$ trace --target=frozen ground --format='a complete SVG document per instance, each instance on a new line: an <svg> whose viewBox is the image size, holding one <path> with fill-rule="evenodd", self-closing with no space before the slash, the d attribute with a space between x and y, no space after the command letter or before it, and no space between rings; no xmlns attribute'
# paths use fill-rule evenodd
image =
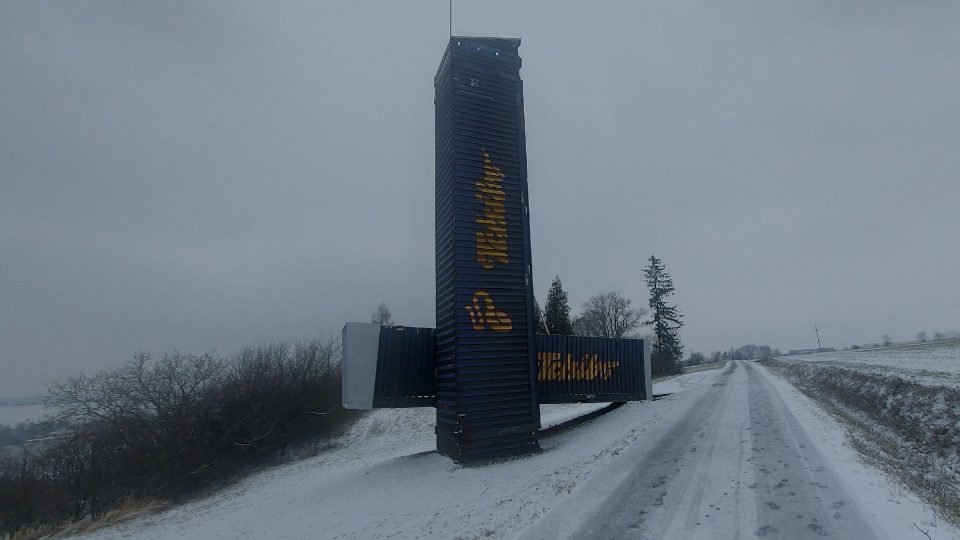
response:
<svg viewBox="0 0 960 540"><path fill-rule="evenodd" d="M379 410L364 417L336 445L316 457L264 471L214 496L116 526L91 535L102 538L517 538L594 538L598 537L679 538L796 537L800 534L856 538L923 538L912 523L930 530L934 538L960 538L958 531L941 523L919 501L892 488L883 475L861 464L844 441L842 429L795 389L758 366L737 361L727 368L684 375L654 386L657 393L676 392L654 403L631 403L583 425L541 441L543 453L476 466L459 466L433 452L433 409ZM545 424L597 407L596 405L544 407Z"/></svg>
<svg viewBox="0 0 960 540"><path fill-rule="evenodd" d="M960 339L938 342L917 343L872 349L864 349L805 355L780 357L784 361L799 360L824 362L845 367L850 367L888 375L897 375L911 378L923 384L942 384L960 387Z"/></svg>

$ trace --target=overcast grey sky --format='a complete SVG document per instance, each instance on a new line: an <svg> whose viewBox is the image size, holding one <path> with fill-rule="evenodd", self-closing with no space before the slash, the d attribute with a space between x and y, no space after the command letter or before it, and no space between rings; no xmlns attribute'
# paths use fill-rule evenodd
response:
<svg viewBox="0 0 960 540"><path fill-rule="evenodd" d="M447 40L447 1L273 2L89 2L8 0L0 3L0 396L38 395L47 379L116 365L137 351L230 352L246 344L337 332L346 320L367 320L378 301L387 302L403 325L434 325L433 185L433 77ZM651 252L661 256L674 276L688 353L761 342L784 349L815 346L814 323L826 346L912 337L920 330L960 330L960 4L953 2L826 1L763 2L514 2L455 2L454 34L521 37L525 94L534 273L541 301L553 275L560 274L575 307L596 292L615 289L646 305L641 269Z"/></svg>

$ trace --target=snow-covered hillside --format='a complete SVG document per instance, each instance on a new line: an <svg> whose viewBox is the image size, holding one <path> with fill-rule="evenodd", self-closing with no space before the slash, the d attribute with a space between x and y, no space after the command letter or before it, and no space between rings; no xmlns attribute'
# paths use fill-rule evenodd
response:
<svg viewBox="0 0 960 540"><path fill-rule="evenodd" d="M725 385L734 370L742 379L743 365L737 362L737 369L714 370L680 376L655 386L655 393L677 392L653 403L631 403L575 428L541 440L542 453L477 465L458 465L434 452L433 409L376 410L365 416L327 450L314 457L261 472L216 495L96 532L89 536L108 539L131 538L480 538L547 537L550 523L596 514L625 475L679 426L691 437L704 437L699 422L685 426L697 405L739 424L743 406L717 409L706 402L722 391L728 400L741 400L740 391ZM882 475L858 463L851 449L844 447L842 430L793 388L756 366L777 388L806 429L816 433L812 443L843 469L844 479L861 500L850 504L869 508L868 516L896 538L916 533L911 522L936 530L940 538L960 538L953 529L942 524L918 500L896 492ZM545 425L595 409L598 405L544 406ZM742 446L737 434L715 429L716 444ZM742 461L729 464L734 472L750 464ZM687 474L710 475L710 470L690 469ZM741 492L752 501L755 493L744 486ZM573 529L564 528L558 536L573 534Z"/></svg>

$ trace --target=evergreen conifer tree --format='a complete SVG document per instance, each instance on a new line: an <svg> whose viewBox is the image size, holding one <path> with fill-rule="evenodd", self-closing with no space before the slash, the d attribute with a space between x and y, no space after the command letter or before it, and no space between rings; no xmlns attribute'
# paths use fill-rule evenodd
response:
<svg viewBox="0 0 960 540"><path fill-rule="evenodd" d="M555 276L548 293L544 313L544 320L546 327L550 334L559 335L573 335L570 316L570 308L568 302L568 294L563 289L559 276Z"/></svg>
<svg viewBox="0 0 960 540"><path fill-rule="evenodd" d="M644 270L645 279L650 291L649 306L651 310L651 319L645 324L653 326L655 339L653 353L657 355L662 370L666 372L679 372L679 362L682 357L682 346L677 335L677 330L683 325L682 316L678 311L676 305L669 305L666 300L675 290L671 275L665 270L663 262L652 254L649 259L649 264Z"/></svg>

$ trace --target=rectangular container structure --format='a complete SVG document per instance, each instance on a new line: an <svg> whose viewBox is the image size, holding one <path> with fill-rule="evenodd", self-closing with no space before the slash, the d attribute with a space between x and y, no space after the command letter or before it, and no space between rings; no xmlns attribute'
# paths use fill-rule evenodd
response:
<svg viewBox="0 0 960 540"><path fill-rule="evenodd" d="M371 323L361 323L347 322L342 331L341 392L342 405L349 409L369 409L374 407L375 384L378 370L378 357L380 325Z"/></svg>
<svg viewBox="0 0 960 540"><path fill-rule="evenodd" d="M645 366L645 341L638 339L620 339L572 336L537 335L537 357L538 361L537 380L542 403L588 402L617 402L649 399L647 385L649 375Z"/></svg>
<svg viewBox="0 0 960 540"><path fill-rule="evenodd" d="M382 326L379 333L379 347L377 357L376 381L374 387L373 408L431 407L435 405L434 358L434 329L396 326Z"/></svg>
<svg viewBox="0 0 960 540"><path fill-rule="evenodd" d="M652 391L647 346L643 340L590 337L543 335L539 333L536 337L537 378L539 403L602 402L619 402L650 399ZM377 352L375 393L368 400L371 405L351 408L412 407L436 406L436 391L434 375L434 330L429 328L395 327L380 327ZM357 372L353 350L357 346L351 345L349 354L345 349L345 367ZM357 323L350 323L359 327L374 326Z"/></svg>
<svg viewBox="0 0 960 540"><path fill-rule="evenodd" d="M460 462L529 452L538 448L539 407L536 393L533 319L523 102L518 39L451 37L435 78L436 335L437 451Z"/></svg>

